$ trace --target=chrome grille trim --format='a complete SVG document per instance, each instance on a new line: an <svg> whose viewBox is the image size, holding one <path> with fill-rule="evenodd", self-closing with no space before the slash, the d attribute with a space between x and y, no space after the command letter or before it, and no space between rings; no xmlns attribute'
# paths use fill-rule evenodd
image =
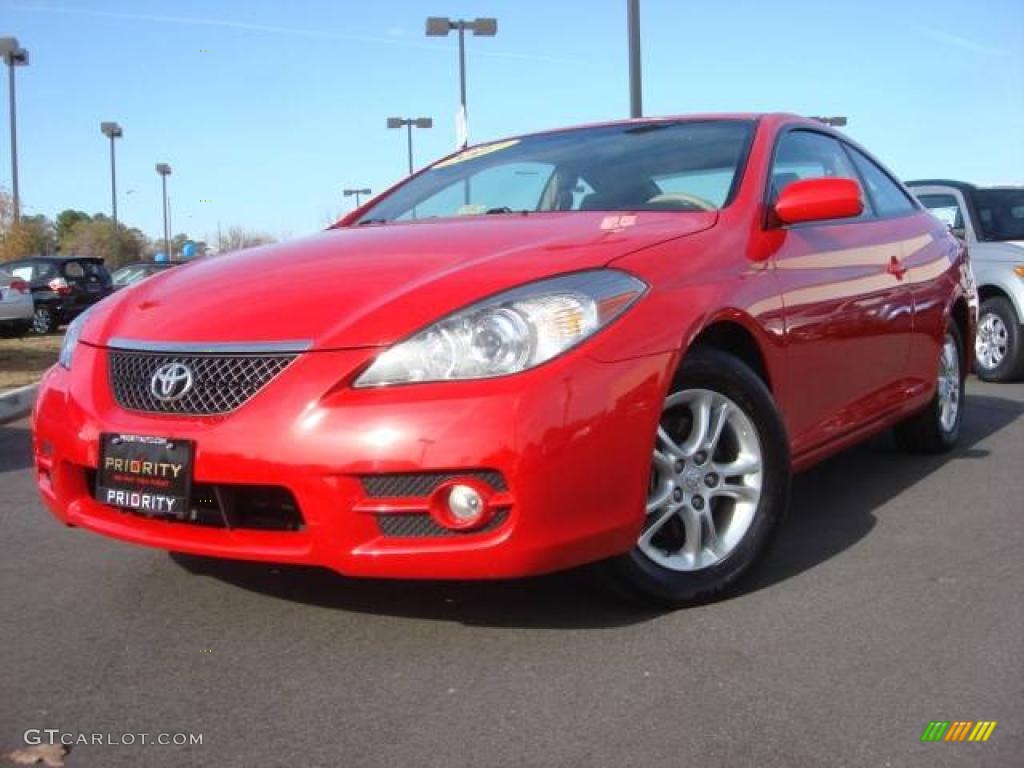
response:
<svg viewBox="0 0 1024 768"><path fill-rule="evenodd" d="M283 353L261 354L189 354L149 349L145 350L107 349L108 371L114 398L126 410L151 413L201 416L226 414L235 411L259 392L295 360L298 355ZM188 366L193 373L193 388L179 400L168 402L158 400L151 392L151 382L157 369L170 363L178 363Z"/></svg>
<svg viewBox="0 0 1024 768"><path fill-rule="evenodd" d="M298 354L309 350L312 346L312 340L290 340L259 342L162 342L139 340L121 337L115 337L108 340L107 347L111 349L156 353L176 353L194 355L219 354L259 355L266 354Z"/></svg>

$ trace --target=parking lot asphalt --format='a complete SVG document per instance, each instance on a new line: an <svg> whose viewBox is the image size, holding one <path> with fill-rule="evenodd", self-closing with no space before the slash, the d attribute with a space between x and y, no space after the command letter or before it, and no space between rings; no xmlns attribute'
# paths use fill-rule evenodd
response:
<svg viewBox="0 0 1024 768"><path fill-rule="evenodd" d="M961 447L944 457L904 456L886 436L844 453L796 478L791 514L774 551L740 594L712 605L669 613L632 609L605 598L575 574L501 583L410 583L346 580L324 571L174 557L64 528L46 513L34 495L27 422L0 425L0 755L22 748L25 730L50 728L74 734L202 733L202 746L78 745L64 758L66 766L477 766L1021 766L1024 744L1024 384L990 386L971 379ZM997 720L988 743L920 743L931 720Z"/></svg>

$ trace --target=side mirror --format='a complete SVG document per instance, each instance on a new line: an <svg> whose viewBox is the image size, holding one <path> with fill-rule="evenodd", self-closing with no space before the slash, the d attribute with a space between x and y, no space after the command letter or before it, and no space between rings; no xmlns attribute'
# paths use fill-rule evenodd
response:
<svg viewBox="0 0 1024 768"><path fill-rule="evenodd" d="M860 186L855 180L843 178L815 178L790 182L781 192L773 208L775 216L781 223L786 224L847 218L859 216L863 210L863 203Z"/></svg>
<svg viewBox="0 0 1024 768"><path fill-rule="evenodd" d="M949 229L952 235L961 240L966 240L966 231L965 227L950 226Z"/></svg>

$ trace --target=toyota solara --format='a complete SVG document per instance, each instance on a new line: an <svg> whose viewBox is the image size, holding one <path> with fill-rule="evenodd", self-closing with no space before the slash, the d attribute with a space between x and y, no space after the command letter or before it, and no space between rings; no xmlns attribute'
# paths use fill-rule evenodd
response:
<svg viewBox="0 0 1024 768"><path fill-rule="evenodd" d="M645 119L534 134L470 148L431 165L314 237L195 262L154 276L101 302L69 327L58 364L44 376L34 414L34 464L41 497L61 522L123 540L195 555L327 566L345 575L412 579L520 577L591 563L624 593L677 606L707 600L736 584L765 551L785 514L791 473L891 426L900 445L919 452L949 450L960 432L977 301L965 251L866 150L821 123L788 114Z"/></svg>

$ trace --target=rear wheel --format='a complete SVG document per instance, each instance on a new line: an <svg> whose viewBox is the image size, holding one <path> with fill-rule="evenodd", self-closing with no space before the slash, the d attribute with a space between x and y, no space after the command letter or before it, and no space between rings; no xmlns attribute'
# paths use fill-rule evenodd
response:
<svg viewBox="0 0 1024 768"><path fill-rule="evenodd" d="M655 444L646 507L646 521L633 551L608 563L615 584L634 596L680 607L714 598L736 582L765 551L788 503L789 475L788 443L782 423L769 391L753 371L736 358L717 350L697 347L687 356L664 406Z"/></svg>
<svg viewBox="0 0 1024 768"><path fill-rule="evenodd" d="M26 321L22 322L16 321L11 321L4 324L0 324L0 338L19 338L25 335L32 327L32 321Z"/></svg>
<svg viewBox="0 0 1024 768"><path fill-rule="evenodd" d="M40 306L35 308L32 325L34 331L38 334L48 334L55 330L58 326L57 318L51 308L44 306Z"/></svg>
<svg viewBox="0 0 1024 768"><path fill-rule="evenodd" d="M896 426L895 435L898 445L908 451L922 453L938 453L950 451L959 439L964 407L965 358L962 337L956 325L951 322L948 326L937 364L937 383L935 395L927 408Z"/></svg>
<svg viewBox="0 0 1024 768"><path fill-rule="evenodd" d="M983 302L980 309L975 349L976 353L976 374L983 380L993 382L1013 381L1024 376L1024 341L1022 337L1020 321L1011 303L1004 297L993 297Z"/></svg>

